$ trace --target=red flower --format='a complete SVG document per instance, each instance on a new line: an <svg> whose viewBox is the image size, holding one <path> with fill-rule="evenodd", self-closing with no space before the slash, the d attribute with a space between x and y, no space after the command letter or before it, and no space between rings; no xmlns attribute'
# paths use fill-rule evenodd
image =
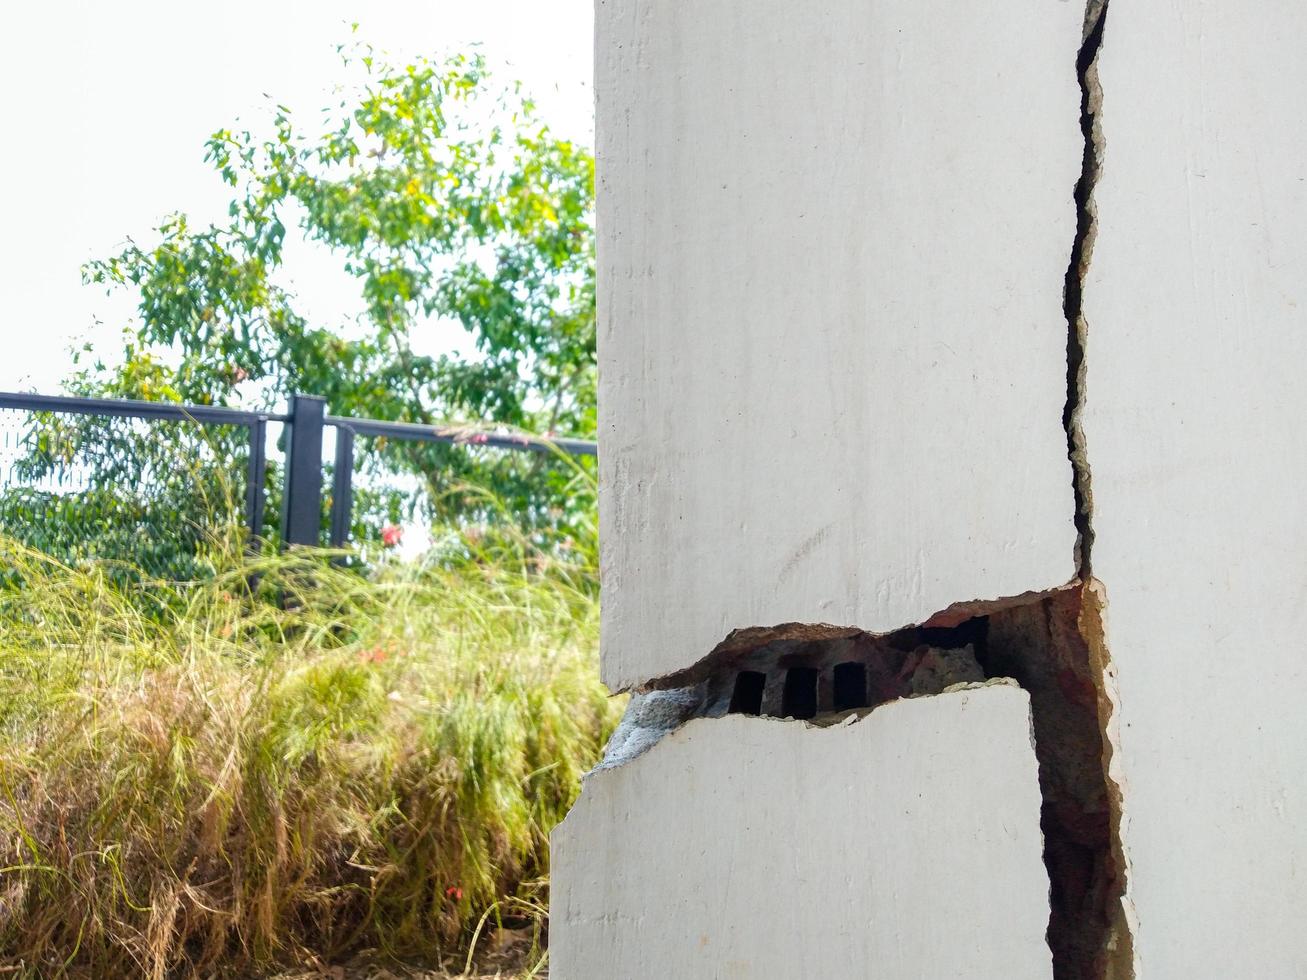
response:
<svg viewBox="0 0 1307 980"><path fill-rule="evenodd" d="M450 886L445 890L445 895L455 901L461 901L463 898L463 890L457 886Z"/></svg>
<svg viewBox="0 0 1307 980"><path fill-rule="evenodd" d="M396 547L401 541L403 534L403 529L395 525L387 525L381 529L381 537L384 547L389 548Z"/></svg>
<svg viewBox="0 0 1307 980"><path fill-rule="evenodd" d="M384 662L387 658L386 652L380 647L376 647L369 650L359 652L360 659L365 662L378 663Z"/></svg>

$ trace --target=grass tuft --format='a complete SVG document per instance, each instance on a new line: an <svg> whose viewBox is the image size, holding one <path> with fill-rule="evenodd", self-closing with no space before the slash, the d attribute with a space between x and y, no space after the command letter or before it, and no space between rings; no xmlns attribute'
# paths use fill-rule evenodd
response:
<svg viewBox="0 0 1307 980"><path fill-rule="evenodd" d="M548 833L568 809L620 711L596 676L598 604L589 572L481 553L451 565L388 565L365 577L310 553L229 559L211 580L187 584L138 580L93 563L71 567L0 537L0 712L0 967L38 977L244 975L369 956L461 965L474 930L540 936L547 896Z"/></svg>

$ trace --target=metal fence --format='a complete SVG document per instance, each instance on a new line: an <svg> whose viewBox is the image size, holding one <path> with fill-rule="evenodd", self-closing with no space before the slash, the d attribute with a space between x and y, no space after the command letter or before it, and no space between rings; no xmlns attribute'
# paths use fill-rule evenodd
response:
<svg viewBox="0 0 1307 980"><path fill-rule="evenodd" d="M489 447L508 451L591 456L598 454L596 442L570 438L551 438L498 431L330 416L324 398L295 395L285 413L260 412L211 406L0 392L0 410L41 414L47 421L73 416L105 421L126 420L138 437L148 436L152 426L181 424L224 432L216 453L244 458L224 460L243 469L243 522L252 541L264 537L268 499L269 425L285 426L285 457L282 466L280 537L283 544L316 545L323 544L325 469L323 454L326 429L334 430L335 448L331 479L327 543L336 548L348 543L353 522L356 438ZM88 489L86 474L77 474L70 450L60 464L59 453L41 441L41 427L28 424L0 442L15 462L41 457L53 460L44 470L28 465L33 472L45 473L45 492L51 496ZM244 430L242 439L232 439L232 430ZM56 480L50 477L62 465Z"/></svg>

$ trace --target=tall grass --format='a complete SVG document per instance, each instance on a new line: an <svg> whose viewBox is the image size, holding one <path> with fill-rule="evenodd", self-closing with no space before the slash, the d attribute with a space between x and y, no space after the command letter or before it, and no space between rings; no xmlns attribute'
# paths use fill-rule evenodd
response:
<svg viewBox="0 0 1307 980"><path fill-rule="evenodd" d="M597 598L586 570L534 566L517 557L477 555L452 565L387 566L369 576L335 567L314 553L227 560L210 581L127 585L103 565L67 566L6 539L0 543L0 710L0 964L34 976L141 976L256 975L275 966L340 961L362 952L434 962L462 950L485 913L520 923L535 920L547 901L547 834L574 800L581 774L594 762L618 710L596 678Z"/></svg>

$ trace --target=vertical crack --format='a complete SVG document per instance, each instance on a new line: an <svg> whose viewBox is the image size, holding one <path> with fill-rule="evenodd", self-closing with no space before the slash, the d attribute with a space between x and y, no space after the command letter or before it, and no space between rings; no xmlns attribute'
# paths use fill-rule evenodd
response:
<svg viewBox="0 0 1307 980"><path fill-rule="evenodd" d="M1064 312L1067 322L1067 397L1063 412L1063 420L1072 472L1077 537L1075 559L1079 579L1087 582L1092 573L1091 561L1093 540L1091 475L1081 423L1081 413L1085 400L1085 352L1087 331L1082 306L1084 280L1091 260L1097 224L1094 202L1094 190L1101 168L1104 146L1099 117L1102 95L1097 72L1097 57L1102 41L1109 0L1087 0L1082 45L1077 55L1076 70L1081 92L1080 126L1083 137L1082 169L1074 191L1077 221L1064 287Z"/></svg>
<svg viewBox="0 0 1307 980"><path fill-rule="evenodd" d="M1106 791L1109 849L1098 875L1106 887L1103 923L1090 929L1098 938L1086 947L1091 957L1059 962L1055 947L1055 976L1087 976L1097 980L1132 980L1136 975L1134 934L1137 928L1129 892L1130 864L1123 840L1123 800L1116 677L1105 636L1106 589L1093 577L1092 556L1094 541L1092 483L1082 418L1086 398L1086 351L1088 330L1083 308L1083 290L1097 235L1096 187L1102 169L1105 146L1101 120L1103 95L1097 68L1110 0L1087 0L1081 46L1075 65L1081 94L1080 125L1083 141L1082 168L1074 193L1077 221L1064 287L1064 312L1067 322L1067 397L1062 416L1072 470L1076 530L1075 562L1083 593L1077 630L1087 646L1089 677L1097 693L1097 722L1102 744L1101 779ZM1049 934L1060 931L1075 944L1075 919L1069 927L1056 926L1057 910Z"/></svg>

